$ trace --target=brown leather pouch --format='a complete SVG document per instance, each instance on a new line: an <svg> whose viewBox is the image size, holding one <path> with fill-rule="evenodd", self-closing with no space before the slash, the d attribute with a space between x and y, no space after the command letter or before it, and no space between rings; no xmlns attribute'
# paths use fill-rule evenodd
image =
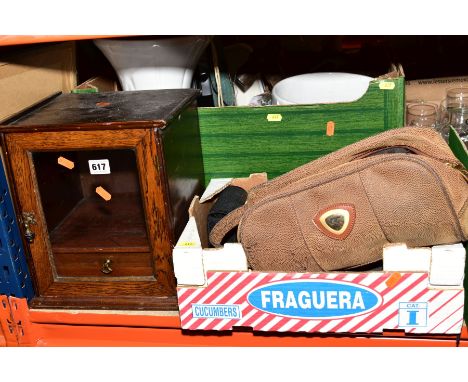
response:
<svg viewBox="0 0 468 382"><path fill-rule="evenodd" d="M251 269L261 271L306 272L349 269L382 260L382 246L387 243L404 242L409 246L427 246L465 241L468 236L468 188L466 171L437 132L431 129L407 127L388 131L363 140L304 165L281 176L251 189L244 205L230 213L213 228L210 235L212 245L219 246L225 234L238 224L238 239L242 243Z"/></svg>

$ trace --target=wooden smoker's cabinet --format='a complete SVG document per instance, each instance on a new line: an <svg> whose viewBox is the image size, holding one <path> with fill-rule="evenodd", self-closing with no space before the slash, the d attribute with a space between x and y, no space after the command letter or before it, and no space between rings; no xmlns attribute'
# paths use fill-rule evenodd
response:
<svg viewBox="0 0 468 382"><path fill-rule="evenodd" d="M178 89L80 94L62 94L0 126L3 151L16 204L16 211L22 230L36 289L36 296L31 302L31 307L176 310L177 306L171 256L172 248L187 220L188 206L194 194L200 194L204 177L196 102L198 91L190 89Z"/></svg>

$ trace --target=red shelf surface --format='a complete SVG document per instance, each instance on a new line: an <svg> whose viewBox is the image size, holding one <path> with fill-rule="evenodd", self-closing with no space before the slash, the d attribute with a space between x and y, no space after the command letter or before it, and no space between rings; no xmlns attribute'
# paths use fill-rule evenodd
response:
<svg viewBox="0 0 468 382"><path fill-rule="evenodd" d="M65 41L78 40L94 39L101 38L122 37L123 36L109 35L0 35L0 46L6 46L28 44Z"/></svg>
<svg viewBox="0 0 468 382"><path fill-rule="evenodd" d="M465 325L459 338L455 335L406 336L402 333L379 335L333 335L323 334L311 335L299 334L255 333L247 331L221 332L193 332L181 330L177 312L167 312L163 313L151 312L82 311L48 310L29 310L26 300L9 297L9 303L14 319L9 321L17 324L16 337L6 331L5 325L0 326L0 346L171 346L184 347L188 346L235 347L249 346L264 347L386 347L456 347L458 338L460 346L468 346L468 331ZM6 296L2 296L2 301L6 301Z"/></svg>

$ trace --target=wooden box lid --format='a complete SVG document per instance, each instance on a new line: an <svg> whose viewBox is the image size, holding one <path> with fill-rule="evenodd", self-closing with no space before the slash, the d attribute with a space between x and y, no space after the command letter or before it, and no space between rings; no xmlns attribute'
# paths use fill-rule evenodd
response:
<svg viewBox="0 0 468 382"><path fill-rule="evenodd" d="M161 90L122 91L80 94L61 94L49 100L43 104L7 121L0 128L3 132L27 130L33 129L34 131L49 130L59 126L68 126L78 128L90 128L105 125L109 128L117 128L134 127L139 124L150 125L154 127L163 128L186 107L192 103L199 95L199 91L194 89L169 89Z"/></svg>

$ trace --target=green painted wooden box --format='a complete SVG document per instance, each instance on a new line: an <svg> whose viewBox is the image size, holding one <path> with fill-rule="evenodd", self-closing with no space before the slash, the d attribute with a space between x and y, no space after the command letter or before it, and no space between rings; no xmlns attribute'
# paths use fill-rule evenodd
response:
<svg viewBox="0 0 468 382"><path fill-rule="evenodd" d="M246 107L198 108L206 184L211 178L247 176L256 172L267 172L271 179L303 164L371 135L393 128L402 127L404 123L404 77L401 68L371 81L367 92L357 101L346 103L282 106ZM334 124L334 135L327 135L327 124L331 120Z"/></svg>

